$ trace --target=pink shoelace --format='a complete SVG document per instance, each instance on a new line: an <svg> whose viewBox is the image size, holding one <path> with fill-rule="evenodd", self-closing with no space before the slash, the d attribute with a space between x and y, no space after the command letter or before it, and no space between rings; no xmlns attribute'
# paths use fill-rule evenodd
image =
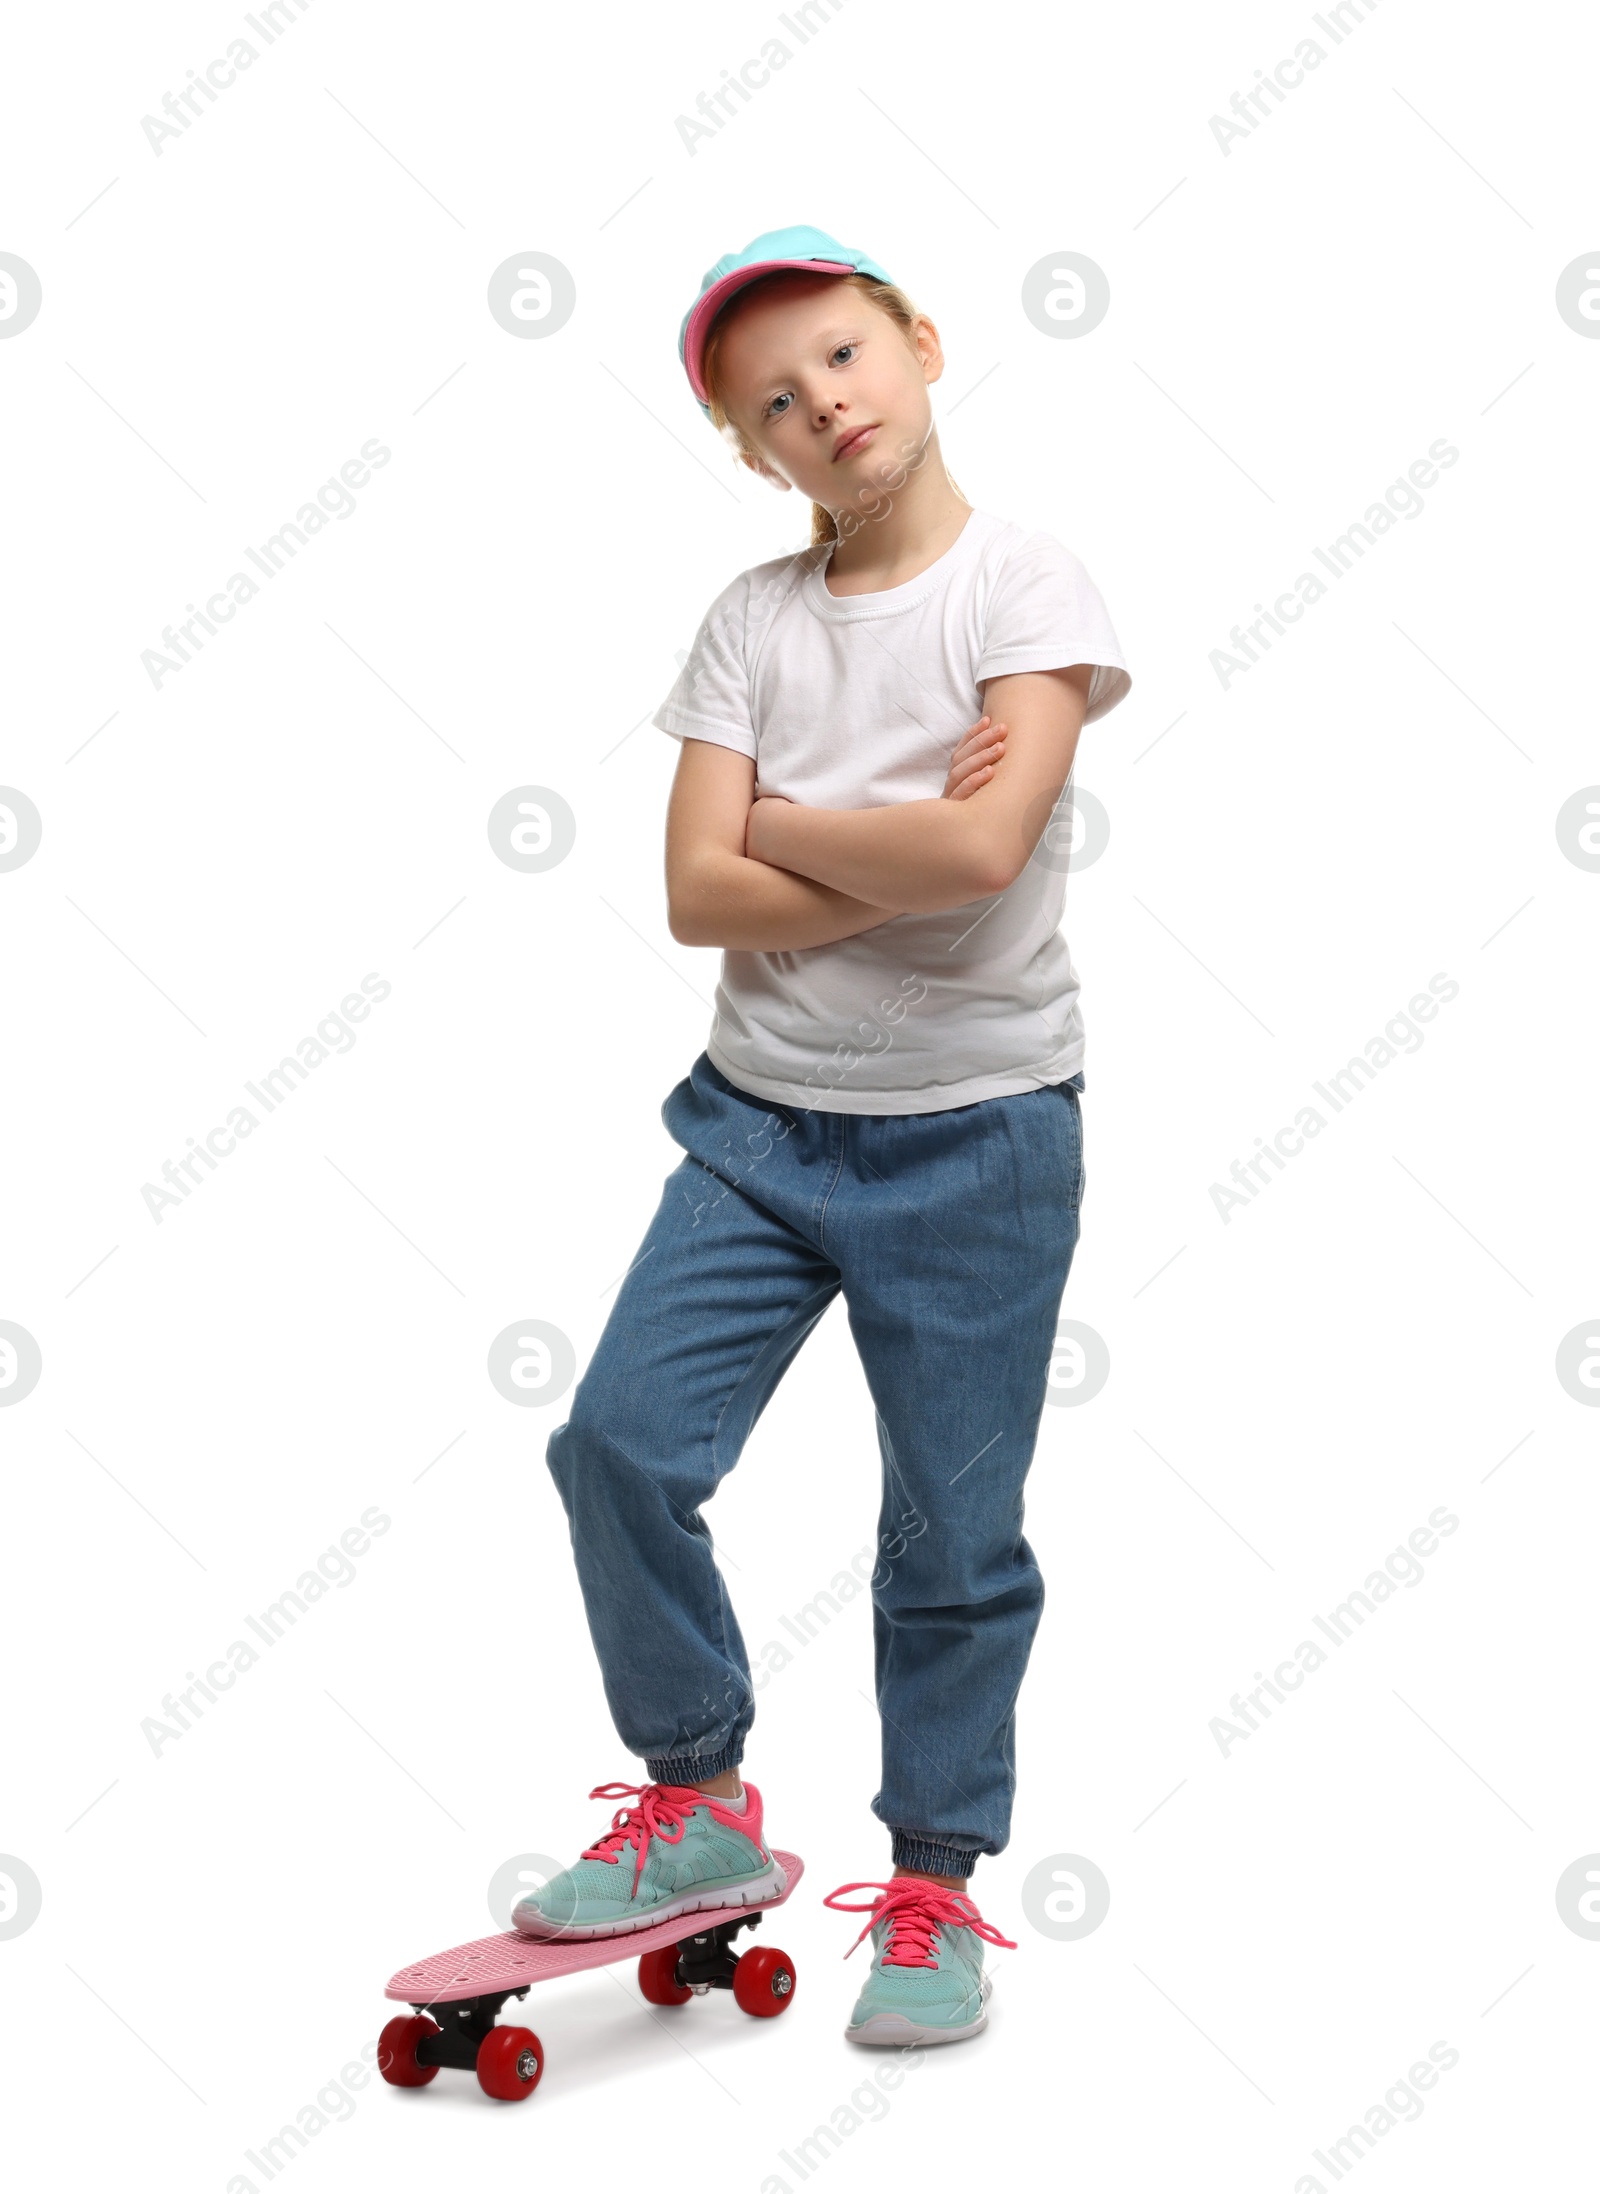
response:
<svg viewBox="0 0 1600 2194"><path fill-rule="evenodd" d="M857 1882L843 1885L822 1900L826 1906L843 1911L868 1912L872 1916L845 1954L847 1958L880 1920L888 1919L890 1926L881 1963L902 1966L936 1967L932 1939L937 1928L963 1926L998 1947L1014 1948L1018 1946L981 1918L971 1897L917 1877L899 1877L884 1883ZM866 1904L843 1902L848 1891L866 1889L881 1892Z"/></svg>
<svg viewBox="0 0 1600 2194"><path fill-rule="evenodd" d="M614 1783L595 1787L589 1794L591 1798L638 1799L636 1806L622 1806L613 1817L612 1828L581 1854L582 1859L598 1859L618 1865L624 1849L632 1847L637 1851L630 1898L635 1896L652 1835L675 1844L684 1833L686 1815L694 1806L708 1802L705 1794L686 1787L649 1783L637 1786Z"/></svg>

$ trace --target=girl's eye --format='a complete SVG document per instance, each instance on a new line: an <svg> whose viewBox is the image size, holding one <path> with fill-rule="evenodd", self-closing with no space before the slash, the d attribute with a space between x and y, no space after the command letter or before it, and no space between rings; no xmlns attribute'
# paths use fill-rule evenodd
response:
<svg viewBox="0 0 1600 2194"><path fill-rule="evenodd" d="M769 421L784 416L787 408L792 408L793 398L788 394L780 394L769 401L762 416ZM830 364L837 363L848 354L854 354L861 346L857 341L849 341L839 345L830 356Z"/></svg>

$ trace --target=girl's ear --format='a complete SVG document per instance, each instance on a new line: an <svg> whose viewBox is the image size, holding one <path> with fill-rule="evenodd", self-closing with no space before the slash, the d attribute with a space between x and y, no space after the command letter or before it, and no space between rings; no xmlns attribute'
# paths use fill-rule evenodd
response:
<svg viewBox="0 0 1600 2194"><path fill-rule="evenodd" d="M746 467L780 491L789 493L792 484L757 455L741 451L741 461Z"/></svg>

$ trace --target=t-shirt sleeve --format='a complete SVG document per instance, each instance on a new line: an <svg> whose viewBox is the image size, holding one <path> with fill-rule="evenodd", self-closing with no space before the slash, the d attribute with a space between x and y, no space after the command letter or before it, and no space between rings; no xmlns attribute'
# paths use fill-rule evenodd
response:
<svg viewBox="0 0 1600 2194"><path fill-rule="evenodd" d="M1005 674L1070 667L1083 662L1094 666L1085 723L1104 715L1129 693L1131 679L1102 597L1079 559L1052 536L1041 531L1020 542L1000 571L988 605L983 642L976 668L976 682Z"/></svg>
<svg viewBox="0 0 1600 2194"><path fill-rule="evenodd" d="M676 682L651 721L675 739L692 738L727 746L755 760L757 747L751 702L751 685L746 653L750 578L746 572L724 589L707 611Z"/></svg>

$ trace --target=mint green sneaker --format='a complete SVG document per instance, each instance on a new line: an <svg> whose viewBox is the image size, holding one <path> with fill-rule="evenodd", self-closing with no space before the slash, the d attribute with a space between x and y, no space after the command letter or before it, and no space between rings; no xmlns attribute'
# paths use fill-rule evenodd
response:
<svg viewBox="0 0 1600 2194"><path fill-rule="evenodd" d="M986 2004L992 1983L983 1969L983 1941L1009 1948L1018 1947L981 1918L970 1896L918 1877L903 1876L884 1883L850 1883L829 1894L823 1902L836 1910L873 1912L874 1918L851 1946L852 1952L871 1930L875 1958L845 2031L849 2040L873 2046L955 2042L977 2034L987 2025ZM880 1892L866 1904L843 1903L847 1891L862 1889Z"/></svg>
<svg viewBox="0 0 1600 2194"><path fill-rule="evenodd" d="M763 1805L756 1786L744 1784L744 1810L736 1813L725 1801L686 1786L651 1783L598 1785L589 1796L638 1800L616 1812L611 1828L570 1867L515 1904L511 1917L516 1932L538 1939L587 1939L632 1933L688 1913L771 1902L785 1894L786 1876L763 1839Z"/></svg>

